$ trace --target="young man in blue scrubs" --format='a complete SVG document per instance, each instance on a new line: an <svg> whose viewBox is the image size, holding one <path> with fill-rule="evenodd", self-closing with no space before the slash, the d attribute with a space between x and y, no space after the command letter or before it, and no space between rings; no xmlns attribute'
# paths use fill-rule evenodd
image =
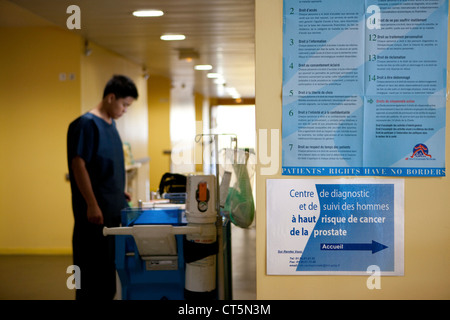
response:
<svg viewBox="0 0 450 320"><path fill-rule="evenodd" d="M73 263L80 268L80 276L81 288L76 290L76 299L113 299L116 291L116 278L114 256L114 237L104 237L102 231L104 226L111 227L119 227L121 210L126 207L130 197L125 191L125 168L122 142L116 127L115 120L119 119L138 96L136 87L132 80L122 75L116 75L106 84L102 99L96 107L73 121L69 126L67 137L67 152L72 194L72 205L74 217L73 246Z"/></svg>

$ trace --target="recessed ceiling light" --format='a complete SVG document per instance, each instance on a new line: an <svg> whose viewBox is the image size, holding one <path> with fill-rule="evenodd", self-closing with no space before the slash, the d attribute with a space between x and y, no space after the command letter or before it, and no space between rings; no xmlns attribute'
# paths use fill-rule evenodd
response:
<svg viewBox="0 0 450 320"><path fill-rule="evenodd" d="M221 74L217 73L208 73L207 76L207 78L215 79L216 78L221 78L222 76Z"/></svg>
<svg viewBox="0 0 450 320"><path fill-rule="evenodd" d="M193 67L195 68L193 69L198 70L210 70L214 67L211 65L197 65Z"/></svg>
<svg viewBox="0 0 450 320"><path fill-rule="evenodd" d="M138 10L133 12L133 15L137 17L158 17L164 15L164 12L160 10Z"/></svg>
<svg viewBox="0 0 450 320"><path fill-rule="evenodd" d="M185 35L179 34L166 34L161 36L160 39L165 41L169 41L184 40L186 38Z"/></svg>

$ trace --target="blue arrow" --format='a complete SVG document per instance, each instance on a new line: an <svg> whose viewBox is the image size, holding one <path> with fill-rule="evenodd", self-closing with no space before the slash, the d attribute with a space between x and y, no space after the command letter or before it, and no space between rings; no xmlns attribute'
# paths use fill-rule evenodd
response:
<svg viewBox="0 0 450 320"><path fill-rule="evenodd" d="M355 244L347 243L321 243L320 246L321 250L345 250L366 251L372 251L372 255L373 254L389 247L372 240L372 243L353 243Z"/></svg>

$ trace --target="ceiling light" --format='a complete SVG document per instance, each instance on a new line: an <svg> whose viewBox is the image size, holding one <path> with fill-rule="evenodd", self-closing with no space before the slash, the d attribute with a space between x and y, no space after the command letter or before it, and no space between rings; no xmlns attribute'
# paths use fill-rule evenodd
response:
<svg viewBox="0 0 450 320"><path fill-rule="evenodd" d="M138 10L133 12L133 15L137 17L158 17L164 15L164 12L160 10Z"/></svg>
<svg viewBox="0 0 450 320"><path fill-rule="evenodd" d="M226 90L227 93L232 96L236 96L239 95L238 91L233 87L227 87Z"/></svg>
<svg viewBox="0 0 450 320"><path fill-rule="evenodd" d="M185 35L179 34L166 34L161 36L160 39L166 41L171 41L184 40L186 38Z"/></svg>
<svg viewBox="0 0 450 320"><path fill-rule="evenodd" d="M224 78L216 78L213 82L216 84L220 85L224 85L226 82Z"/></svg>
<svg viewBox="0 0 450 320"><path fill-rule="evenodd" d="M210 70L214 67L211 65L197 65L193 67L195 68L193 69L198 70Z"/></svg>
<svg viewBox="0 0 450 320"><path fill-rule="evenodd" d="M242 97L241 96L236 89L237 88L232 87L228 87L224 90L234 99L238 99Z"/></svg>
<svg viewBox="0 0 450 320"><path fill-rule="evenodd" d="M207 78L215 79L217 78L221 78L222 76L221 74L217 73L208 73L207 76Z"/></svg>

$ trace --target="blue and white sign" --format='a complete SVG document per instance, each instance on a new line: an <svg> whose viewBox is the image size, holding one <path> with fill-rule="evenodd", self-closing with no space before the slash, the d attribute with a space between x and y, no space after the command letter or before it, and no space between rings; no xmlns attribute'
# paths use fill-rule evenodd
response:
<svg viewBox="0 0 450 320"><path fill-rule="evenodd" d="M382 275L403 275L404 235L404 180L372 179L305 180L301 179L268 179L266 187L267 209L267 274L272 275L361 275L366 274L368 266L378 266Z"/></svg>
<svg viewBox="0 0 450 320"><path fill-rule="evenodd" d="M284 0L283 51L282 175L318 175L395 176L445 176L445 125L446 103L448 0L315 0Z"/></svg>

